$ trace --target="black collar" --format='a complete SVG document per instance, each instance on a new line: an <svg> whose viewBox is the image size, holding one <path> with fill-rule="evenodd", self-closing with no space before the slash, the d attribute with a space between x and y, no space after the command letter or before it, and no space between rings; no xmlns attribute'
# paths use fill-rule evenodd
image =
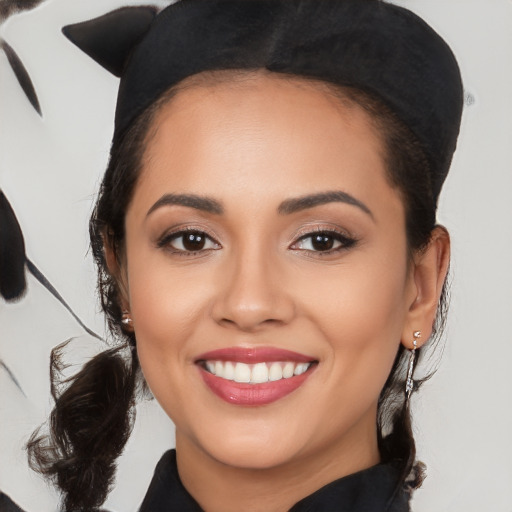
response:
<svg viewBox="0 0 512 512"><path fill-rule="evenodd" d="M353 474L330 483L294 505L289 512L409 512L409 495L398 487L398 472L391 466L384 464L379 464L363 471ZM177 469L175 450L169 450L162 457L159 462L147 493L139 512L202 512L201 508L184 487L180 480Z"/></svg>

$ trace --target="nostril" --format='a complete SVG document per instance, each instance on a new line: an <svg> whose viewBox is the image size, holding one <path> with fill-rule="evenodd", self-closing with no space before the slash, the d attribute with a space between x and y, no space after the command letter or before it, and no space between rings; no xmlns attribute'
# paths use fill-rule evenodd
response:
<svg viewBox="0 0 512 512"><path fill-rule="evenodd" d="M212 316L216 322L226 327L236 327L241 330L246 331L285 324L293 318L295 309L292 297L286 292L287 288L277 280L273 278L271 269L262 262L254 261L250 255L242 259L232 268L231 272L219 287L218 292L212 304Z"/></svg>
<svg viewBox="0 0 512 512"><path fill-rule="evenodd" d="M245 317L243 318L232 319L230 318L222 318L217 322L222 326L230 328L235 328L246 332L250 332L266 326L277 326L282 325L286 323L281 320L270 318L261 320L257 318L249 318Z"/></svg>

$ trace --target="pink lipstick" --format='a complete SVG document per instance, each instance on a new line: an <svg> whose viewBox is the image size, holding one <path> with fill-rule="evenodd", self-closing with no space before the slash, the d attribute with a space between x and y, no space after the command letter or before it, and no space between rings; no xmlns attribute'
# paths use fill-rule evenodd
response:
<svg viewBox="0 0 512 512"><path fill-rule="evenodd" d="M289 394L301 386L311 374L316 365L315 359L309 356L286 350L267 347L253 348L232 347L204 353L197 358L196 362L204 382L212 392L222 399L231 404L251 406L267 405Z"/></svg>

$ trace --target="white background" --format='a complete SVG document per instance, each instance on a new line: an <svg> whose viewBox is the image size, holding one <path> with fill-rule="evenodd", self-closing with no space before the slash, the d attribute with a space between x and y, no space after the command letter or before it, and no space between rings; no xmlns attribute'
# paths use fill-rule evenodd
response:
<svg viewBox="0 0 512 512"><path fill-rule="evenodd" d="M452 236L452 302L444 349L437 374L414 399L414 423L420 458L428 465L428 478L413 500L414 512L512 512L512 371L512 196L512 0L404 0L397 2L419 13L450 43L459 61L468 97L459 145L441 200L438 220L449 228ZM0 52L0 186L12 203L25 234L28 254L86 323L100 333L105 332L94 294L95 276L88 248L87 221L99 180L108 158L117 81L62 37L61 26L88 19L128 3L117 0L48 0L34 10L12 16L0 28L0 35L16 50L32 77L43 111L43 119L36 114L21 91L4 54ZM66 311L31 277L25 299L14 305L0 302L0 358L12 369L24 391L24 395L15 387L5 371L0 370L0 488L29 512L54 511L57 507L57 496L40 478L28 470L22 447L33 428L44 420L50 410L48 360L51 348L72 336L76 362L97 350L99 345L82 331ZM173 444L173 426L153 401L139 404L135 431L119 464L117 484L104 507L114 512L136 511L160 454Z"/></svg>

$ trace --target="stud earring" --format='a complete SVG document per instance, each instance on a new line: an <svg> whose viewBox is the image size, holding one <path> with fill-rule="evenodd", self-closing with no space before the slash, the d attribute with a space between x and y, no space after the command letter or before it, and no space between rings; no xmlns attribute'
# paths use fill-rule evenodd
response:
<svg viewBox="0 0 512 512"><path fill-rule="evenodd" d="M122 320L121 320L124 325L130 325L134 322L133 321L128 310L123 310L122 315Z"/></svg>
<svg viewBox="0 0 512 512"><path fill-rule="evenodd" d="M414 339L413 342L413 347L410 351L409 363L406 382L406 386L405 390L407 401L410 397L414 386L413 375L416 359L417 341L421 336L421 331L415 331L413 334Z"/></svg>

